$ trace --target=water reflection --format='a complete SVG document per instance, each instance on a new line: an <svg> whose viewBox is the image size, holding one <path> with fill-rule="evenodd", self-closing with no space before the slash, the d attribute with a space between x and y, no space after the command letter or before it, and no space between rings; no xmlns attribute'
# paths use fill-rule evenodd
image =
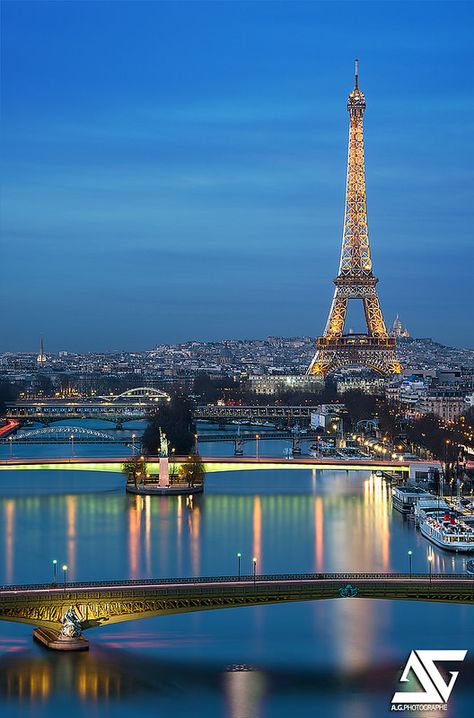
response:
<svg viewBox="0 0 474 718"><path fill-rule="evenodd" d="M261 573L263 565L262 542L262 519L261 498L258 496L253 498L253 557L257 559L257 569Z"/></svg>
<svg viewBox="0 0 474 718"><path fill-rule="evenodd" d="M465 557L451 555L430 546L408 521L391 509L390 488L380 476L310 471L296 476L294 471L275 475L210 477L205 494L194 498L129 496L121 488L98 493L0 496L0 543L0 583L50 580L50 559L66 560L75 580L178 575L221 575L235 573L237 552L242 552L242 572L251 573L253 556L257 557L259 573L310 571L407 570L407 549L413 550L413 571L428 571L427 553L434 553L433 572L464 571ZM389 650L400 659L386 683L387 701L393 689L397 668L412 648L412 634L429 614L431 627L441 608L433 606L349 600L207 612L149 620L149 640L136 633L148 624L121 624L112 635L106 627L89 636L93 648L88 656L30 655L22 643L0 642L0 649L9 659L0 659L0 693L10 697L27 697L48 707L61 694L80 698L84 705L149 692L151 696L168 694L172 685L174 702L190 690L216 696L217 684L223 688L219 698L231 718L263 715L273 697L288 684L288 692L306 690L324 694L332 673L309 675L306 684L296 686L303 665L329 666L347 676L363 673L368 677L363 699L350 706L361 714L377 715L366 703L377 658ZM443 647L453 648L451 632L462 629L465 606L441 606L443 620L449 610L449 627ZM222 673L224 665L234 660L251 661L260 656L266 671ZM1 627L2 635L23 636L24 627ZM286 672L273 679L268 670L284 663ZM209 670L201 666L204 660L222 661ZM332 697L328 715L337 715ZM189 660L185 666L169 657ZM242 484L259 488L241 490ZM27 554L35 560L19 560ZM32 541L31 536L41 536L41 541ZM150 658L153 653L166 659Z"/></svg>
<svg viewBox="0 0 474 718"><path fill-rule="evenodd" d="M67 540L67 554L68 576L71 581L75 580L76 574L76 547L77 543L76 528L77 506L77 496L66 496L66 506L67 526L66 530Z"/></svg>
<svg viewBox="0 0 474 718"><path fill-rule="evenodd" d="M124 650L96 649L92 653L56 654L44 652L37 656L26 650L16 655L0 658L0 700L11 707L14 700L33 712L46 705L49 715L61 714L58 701L67 701L68 715L86 715L95 708L103 712L107 706L124 709L119 715L159 715L200 716L223 715L220 706L224 704L226 718L262 718L268 715L286 717L290 715L358 716L362 718L378 718L388 712L389 702L400 676L400 666L392 661L383 661L374 666L350 670L330 670L326 668L315 670L288 667L283 670L271 670L238 665L224 667L216 663L203 664L141 656ZM455 700L450 700L445 716L467 715L473 691L468 678L473 666L469 658L464 664L456 685ZM301 705L307 706L311 699L311 711L301 711ZM424 711L429 716L439 712ZM212 694L220 698L218 704Z"/></svg>
<svg viewBox="0 0 474 718"><path fill-rule="evenodd" d="M31 657L26 650L24 655L12 657L0 661L0 694L8 698L44 700L54 694L66 694L94 703L98 700L118 699L122 696L136 692L136 669L132 670L132 661L126 659L116 666L117 657L105 652L97 655L77 654L46 655Z"/></svg>
<svg viewBox="0 0 474 718"><path fill-rule="evenodd" d="M4 541L5 549L5 583L9 584L13 583L13 556L14 534L14 525L15 503L13 499L6 499L4 502L4 511L5 519L4 523L5 527L5 537Z"/></svg>
<svg viewBox="0 0 474 718"><path fill-rule="evenodd" d="M321 497L317 496L314 500L314 525L315 547L315 572L324 572L324 519L323 502Z"/></svg>
<svg viewBox="0 0 474 718"><path fill-rule="evenodd" d="M264 674L260 671L250 669L245 666L233 666L224 675L224 690L226 702L226 715L230 718L259 718L263 713L263 701L265 693L266 683Z"/></svg>
<svg viewBox="0 0 474 718"><path fill-rule="evenodd" d="M200 538L200 522L201 524L200 508L199 504L190 503L191 510L188 513L188 519L190 539L191 560L192 574L196 576L200 575L201 571L201 566L200 553L201 549Z"/></svg>
<svg viewBox="0 0 474 718"><path fill-rule="evenodd" d="M0 530L4 548L0 555L0 582L5 583L48 580L52 557L67 562L71 579L213 574L234 573L236 552L242 552L242 571L250 574L252 557L257 557L259 573L298 571L373 571L407 570L407 551L413 549L413 571L429 572L428 555L433 554L432 572L464 572L466 557L450 554L430 545L409 522L391 508L390 486L379 476L348 477L344 472L318 472L313 494L314 475L307 473L308 493L285 493L240 494L213 493L210 487L205 495L193 498L128 496L119 491L92 494L0 497L0 510L3 520ZM41 532L42 542L37 547L39 561L27 562L16 560L29 548L22 545L26 531Z"/></svg>
<svg viewBox="0 0 474 718"><path fill-rule="evenodd" d="M129 564L130 578L135 579L139 577L141 544L140 539L141 516L141 512L143 504L143 497L136 495L131 500L128 512L128 535L129 557Z"/></svg>

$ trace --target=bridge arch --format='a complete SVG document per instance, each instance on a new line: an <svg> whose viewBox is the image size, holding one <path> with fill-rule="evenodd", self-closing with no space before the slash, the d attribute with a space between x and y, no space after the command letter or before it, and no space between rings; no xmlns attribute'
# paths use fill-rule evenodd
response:
<svg viewBox="0 0 474 718"><path fill-rule="evenodd" d="M167 392L151 387L137 387L128 390L118 395L99 397L111 401L124 401L130 399L146 399L149 401L161 401L163 400L170 401L171 397Z"/></svg>
<svg viewBox="0 0 474 718"><path fill-rule="evenodd" d="M48 438L58 438L69 439L72 437L75 439L84 439L88 438L92 439L114 441L118 443L123 443L123 437L116 436L110 432L102 431L85 427L56 425L51 427L44 427L36 429L19 431L15 434L9 437L8 441L17 442L34 441L35 439Z"/></svg>
<svg viewBox="0 0 474 718"><path fill-rule="evenodd" d="M403 574L371 573L341 574L289 574L250 576L226 576L194 578L73 583L54 586L49 585L5 586L0 589L0 620L30 624L59 631L66 611L73 609L80 622L82 630L120 622L179 613L270 604L345 598L383 599L474 604L474 579L464 574Z"/></svg>

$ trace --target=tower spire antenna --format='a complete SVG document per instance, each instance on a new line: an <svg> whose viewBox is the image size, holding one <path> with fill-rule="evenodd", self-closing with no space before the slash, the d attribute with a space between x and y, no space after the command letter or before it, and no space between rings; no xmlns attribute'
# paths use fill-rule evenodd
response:
<svg viewBox="0 0 474 718"><path fill-rule="evenodd" d="M358 84L359 66L359 60L357 59L355 59L355 89L358 89Z"/></svg>

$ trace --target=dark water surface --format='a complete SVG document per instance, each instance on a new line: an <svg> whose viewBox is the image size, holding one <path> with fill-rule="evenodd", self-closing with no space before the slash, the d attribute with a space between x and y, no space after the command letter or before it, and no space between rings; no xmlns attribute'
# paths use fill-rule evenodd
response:
<svg viewBox="0 0 474 718"><path fill-rule="evenodd" d="M400 671L412 649L472 649L473 622L470 606L365 600L360 598L182 614L114 625L88 631L91 649L87 654L57 654L32 642L30 627L0 622L0 709L5 716L210 716L228 716L234 718L326 717L377 718L388 714ZM50 581L52 559L68 564L70 580L235 574L237 551L242 553L242 569L250 573L253 555L261 573L296 571L408 571L408 549L413 551L413 571L428 571L428 552L434 550L433 572L463 572L466 559L432 548L401 515L391 509L390 488L381 477L360 472L324 472L283 470L210 474L205 494L191 501L178 497L138 497L125 495L121 475L67 472L0 471L0 583ZM463 664L445 715L468 717L472 704L472 664ZM52 447L16 447L16 453L45 455ZM79 447L79 452L100 455L105 447ZM206 453L217 453L217 447L205 446Z"/></svg>

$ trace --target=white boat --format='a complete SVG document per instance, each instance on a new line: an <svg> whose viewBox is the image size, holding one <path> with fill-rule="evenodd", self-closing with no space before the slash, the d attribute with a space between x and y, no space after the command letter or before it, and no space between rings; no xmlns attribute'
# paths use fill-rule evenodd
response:
<svg viewBox="0 0 474 718"><path fill-rule="evenodd" d="M418 487L409 485L398 485L392 487L392 501L393 507L403 514L407 514L412 513L417 504L420 500L425 499L435 498L432 494Z"/></svg>
<svg viewBox="0 0 474 718"><path fill-rule="evenodd" d="M432 515L427 516L420 524L420 530L423 536L439 547L447 550L459 552L474 552L474 529L470 527L462 521L455 518L453 514L448 514L446 511L444 514Z"/></svg>
<svg viewBox="0 0 474 718"><path fill-rule="evenodd" d="M414 505L414 511L416 522L419 526L428 516L435 516L451 511L451 508L447 502L442 498L428 494L424 497L422 497L417 500Z"/></svg>

